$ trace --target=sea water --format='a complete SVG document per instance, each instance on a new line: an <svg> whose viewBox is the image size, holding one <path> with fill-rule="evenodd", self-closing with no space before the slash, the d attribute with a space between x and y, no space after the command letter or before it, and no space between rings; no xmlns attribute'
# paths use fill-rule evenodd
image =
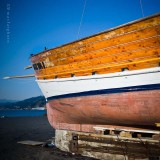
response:
<svg viewBox="0 0 160 160"><path fill-rule="evenodd" d="M46 114L46 110L0 110L0 118L7 117L22 117L26 116L24 117L29 116L33 116L31 117L36 116L44 116Z"/></svg>

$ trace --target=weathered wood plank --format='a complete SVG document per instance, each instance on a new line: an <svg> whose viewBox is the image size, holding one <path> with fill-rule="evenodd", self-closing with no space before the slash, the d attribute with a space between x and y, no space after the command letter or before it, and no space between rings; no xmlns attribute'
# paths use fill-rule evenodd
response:
<svg viewBox="0 0 160 160"><path fill-rule="evenodd" d="M64 52L64 51L76 49L84 47L86 45L88 45L88 43L93 43L94 41L98 41L104 39L109 39L121 34L122 34L134 31L134 30L141 29L158 25L160 25L160 17L159 15L155 17L153 17L150 19L146 19L140 22L135 22L135 23L122 26L118 27L119 28L112 29L90 37L85 38L79 41L74 41L76 42L71 43L55 48L48 51L46 51L40 54L36 55L36 57L32 57L32 62L35 63L37 62L37 58L41 58L40 59L43 57L48 56L48 54L51 54L55 56L55 57L59 56L57 55ZM158 28L157 33L159 30Z"/></svg>
<svg viewBox="0 0 160 160"><path fill-rule="evenodd" d="M122 44L124 45L128 45L125 43L132 43L132 41L141 40L142 38L142 40L146 38L157 36L157 30L155 30L159 27L151 27L153 28L148 28L138 31L132 32L127 34L125 33L122 35L117 35L116 37L108 39L102 39L97 41L93 41L90 43L82 47L76 48L72 48L69 50L61 50L62 52L60 53L52 54L49 56L48 56L51 62L57 59L61 59L66 58L72 56L78 55L86 53L93 51L95 51L99 49L110 47L122 46ZM52 51L50 52L52 53Z"/></svg>
<svg viewBox="0 0 160 160"><path fill-rule="evenodd" d="M122 53L124 52L111 56L102 56L104 57L94 59L81 61L80 62L76 62L69 64L71 63L65 64L67 65L56 66L50 69L54 72L58 72L57 73L65 71L73 70L77 70L81 68L91 67L92 69L96 68L97 65L104 65L117 64L122 62L120 61L132 61L140 59L143 60L149 58L156 57L160 56L160 48L147 48L144 50L140 50L133 52L128 52Z"/></svg>
<svg viewBox="0 0 160 160"><path fill-rule="evenodd" d="M35 63L39 62L45 66L38 70L36 70L36 75L38 79L52 79L55 77L62 77L81 76L90 75L94 72L101 74L119 72L124 68L128 68L130 70L136 70L146 68L156 67L159 66L160 60L159 61L160 53L160 15L132 23L115 28L98 34L93 36L89 37L49 50L32 57L32 62Z"/></svg>
<svg viewBox="0 0 160 160"><path fill-rule="evenodd" d="M37 75L39 80L40 79L48 79L52 78L56 76L61 77L68 77L69 74L71 78L71 74L75 74L75 76L86 75L91 75L92 73L92 72L96 71L96 73L100 74L109 73L120 72L122 68L128 68L130 70L135 70L139 69L150 68L159 66L160 60L159 56L158 58L154 58L143 60L137 60L133 62L126 62L126 61L121 63L109 65L103 65L95 66L94 70L93 68L84 67L86 68L81 68L78 70L72 69L74 70L59 72L59 73L55 71L54 73L51 69L49 72L48 70L46 75L41 76L41 74Z"/></svg>
<svg viewBox="0 0 160 160"><path fill-rule="evenodd" d="M146 39L141 41L137 41L130 43L129 43L125 45L121 45L105 48L103 48L99 50L95 50L91 52L82 54L74 55L76 56L71 56L67 58L54 60L52 61L54 64L54 66L62 65L71 63L78 62L86 60L90 60L95 58L99 58L103 56L115 56L117 53L117 57L120 53L133 52L134 52L139 49L144 49L149 47L151 48L155 46L155 47L159 46L160 42L160 37L153 37L155 38Z"/></svg>
<svg viewBox="0 0 160 160"><path fill-rule="evenodd" d="M36 146L44 144L44 142L34 141L30 140L27 140L23 141L16 142L18 143L27 145Z"/></svg>

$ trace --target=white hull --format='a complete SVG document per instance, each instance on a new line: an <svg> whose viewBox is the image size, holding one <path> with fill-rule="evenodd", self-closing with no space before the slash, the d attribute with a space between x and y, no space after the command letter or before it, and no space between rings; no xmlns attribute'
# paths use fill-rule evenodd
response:
<svg viewBox="0 0 160 160"><path fill-rule="evenodd" d="M100 90L107 89L121 88L128 87L145 85L158 84L160 83L160 66L155 68L146 69L134 71L127 71L110 74L98 75L87 76L79 77L63 78L59 79L47 80L37 80L37 82L41 90L45 97L46 98L63 95L83 92Z"/></svg>

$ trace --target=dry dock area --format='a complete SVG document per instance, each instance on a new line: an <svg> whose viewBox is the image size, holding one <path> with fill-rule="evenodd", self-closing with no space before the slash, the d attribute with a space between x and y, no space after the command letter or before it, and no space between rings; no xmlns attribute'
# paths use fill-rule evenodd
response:
<svg viewBox="0 0 160 160"><path fill-rule="evenodd" d="M130 127L122 128L113 127L110 126L106 128L102 127L95 127L95 129L97 133L89 133L61 130L56 130L56 146L62 150L80 154L91 157L104 160L145 160L152 159L159 160L160 158L160 131L156 130L143 129L131 128Z"/></svg>
<svg viewBox="0 0 160 160"><path fill-rule="evenodd" d="M47 117L19 117L15 118L0 118L0 159L5 160L16 160L14 159L23 160L92 160L96 159L105 160L128 160L141 159L145 160L149 159L148 156L152 160L159 160L160 154L160 141L158 140L159 136L158 132L147 134L151 137L146 138L143 136L146 136L141 133L131 134L129 132L130 129L128 128L127 132L122 132L117 134L119 128L118 127L107 129L103 126L96 126L95 129L96 133L91 133L75 132L63 130L55 130L50 126L48 122ZM56 146L59 148L54 148L38 146L33 146L23 145L16 142L27 140L40 141L44 142L53 137L56 132ZM132 134L134 138L130 138ZM109 135L109 131L111 135Z"/></svg>

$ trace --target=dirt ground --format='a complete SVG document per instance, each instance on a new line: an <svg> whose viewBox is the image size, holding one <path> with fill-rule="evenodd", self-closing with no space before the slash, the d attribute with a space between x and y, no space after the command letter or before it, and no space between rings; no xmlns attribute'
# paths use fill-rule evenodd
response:
<svg viewBox="0 0 160 160"><path fill-rule="evenodd" d="M48 122L47 117L43 116L44 117L26 117L6 118L1 118L0 121L0 159L5 160L16 160L14 159L21 160L94 160L94 158L90 158L79 155L73 155L70 153L65 152L61 151L55 147L30 146L16 143L19 141L30 140L38 141L42 141L45 142L53 137L54 137L54 129L50 126Z"/></svg>

